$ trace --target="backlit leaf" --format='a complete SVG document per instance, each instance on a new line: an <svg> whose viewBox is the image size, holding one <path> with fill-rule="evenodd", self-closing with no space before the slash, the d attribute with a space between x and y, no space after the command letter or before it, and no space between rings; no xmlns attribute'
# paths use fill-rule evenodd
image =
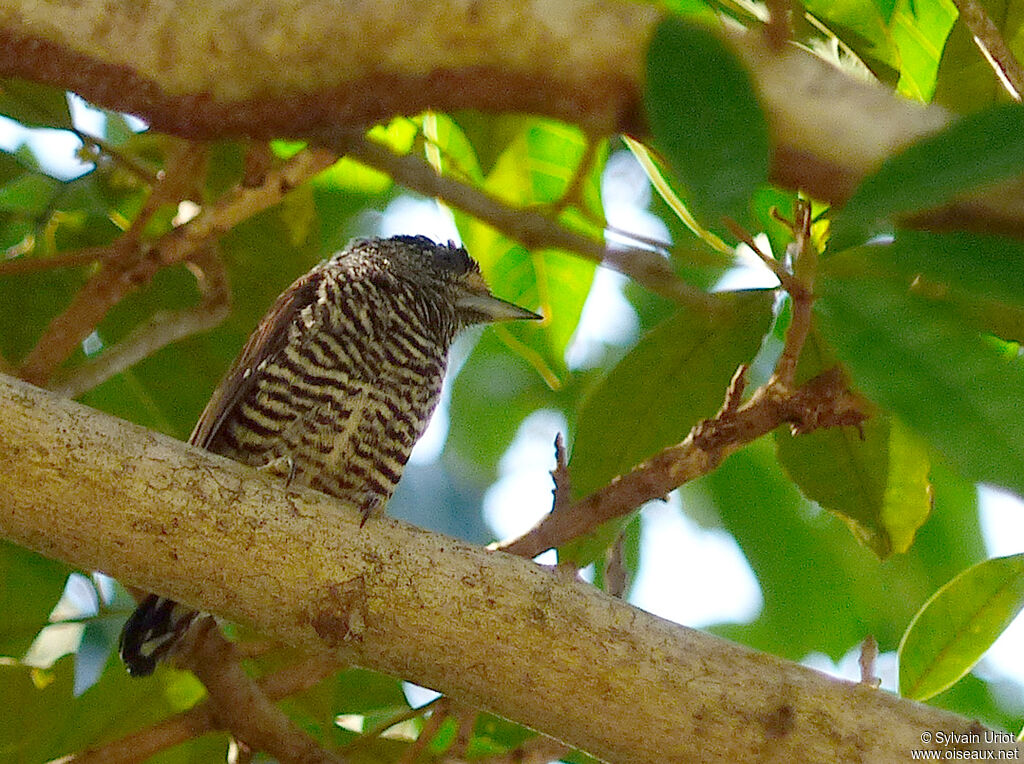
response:
<svg viewBox="0 0 1024 764"><path fill-rule="evenodd" d="M1015 555L985 561L967 569L940 589L925 604L912 621L899 647L900 677L900 693L906 697L923 701L942 691L963 677L977 662L988 648L1024 608L1024 555Z"/></svg>

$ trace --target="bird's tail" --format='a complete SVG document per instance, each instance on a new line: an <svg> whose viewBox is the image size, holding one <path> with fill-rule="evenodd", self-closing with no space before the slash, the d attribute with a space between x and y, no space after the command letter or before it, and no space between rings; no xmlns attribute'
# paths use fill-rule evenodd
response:
<svg viewBox="0 0 1024 764"><path fill-rule="evenodd" d="M171 600L151 594L139 605L126 622L122 631L119 644L119 653L131 677L143 677L152 673L158 661L167 656L199 613Z"/></svg>

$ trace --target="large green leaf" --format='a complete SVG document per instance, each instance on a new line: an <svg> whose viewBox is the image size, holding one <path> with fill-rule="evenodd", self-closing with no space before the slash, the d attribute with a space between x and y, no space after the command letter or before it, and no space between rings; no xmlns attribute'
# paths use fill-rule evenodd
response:
<svg viewBox="0 0 1024 764"><path fill-rule="evenodd" d="M578 430L573 442L571 465L574 496L583 497L667 446L680 442L699 420L713 416L720 407L730 380L738 367L754 358L770 322L772 294L766 290L725 294L718 296L720 310L713 313L680 308L673 316L643 337L583 402L578 419Z"/></svg>
<svg viewBox="0 0 1024 764"><path fill-rule="evenodd" d="M787 427L775 432L777 451L780 462L805 496L845 519L857 537L883 559L893 552L904 553L931 511L931 493L928 478L930 463L925 445L896 419L881 412L876 412L859 427L829 428L794 437ZM798 371L799 382L839 363L818 332L812 332L804 346Z"/></svg>
<svg viewBox="0 0 1024 764"><path fill-rule="evenodd" d="M930 464L926 450L917 437L891 417L876 415L862 425L863 438L855 428L833 428L795 437L787 431L778 431L776 438L781 462L805 496L843 517L849 524L857 537L883 559L893 552L904 552L913 541L915 532L927 518L931 510L928 477Z"/></svg>
<svg viewBox="0 0 1024 764"><path fill-rule="evenodd" d="M899 648L901 695L917 700L926 700L954 684L968 672L997 638L1024 608L1024 555L1015 555L985 561L967 569L936 592L920 610L908 628Z"/></svg>
<svg viewBox="0 0 1024 764"><path fill-rule="evenodd" d="M918 282L918 292L949 304L966 320L981 330L1006 340L1024 341L1024 247L1018 241L1000 237L957 232L938 234L916 231L898 231L893 242L849 249L827 261L823 272L840 277L875 275L900 275L909 283Z"/></svg>
<svg viewBox="0 0 1024 764"><path fill-rule="evenodd" d="M680 442L701 418L713 417L738 366L752 360L771 321L771 292L743 292L718 295L720 311L709 313L682 308L642 338L590 393L580 407L570 463L572 492L576 499L591 493L665 447ZM560 556L583 565L594 560L616 536L624 520L608 524L589 538L581 539L560 549Z"/></svg>
<svg viewBox="0 0 1024 764"><path fill-rule="evenodd" d="M878 170L863 181L835 221L830 245L835 251L862 242L882 219L936 207L963 193L1024 172L1024 105L1008 104L964 117L937 134L916 142L885 161Z"/></svg>
<svg viewBox="0 0 1024 764"><path fill-rule="evenodd" d="M881 562L873 552L853 542L846 526L831 513L814 511L779 467L770 442L758 441L731 456L714 472L679 490L684 507L709 508L725 529L735 537L759 581L764 599L763 613L752 623L716 626L715 633L796 661L811 652L824 653L836 660L856 647L868 632L876 637L883 651L895 650L903 631L919 604L954 574L984 557L984 546L979 535L976 488L939 466L932 469L936 507L909 551ZM683 597L688 582L678 582Z"/></svg>
<svg viewBox="0 0 1024 764"><path fill-rule="evenodd" d="M898 231L892 243L858 248L841 257L850 257L850 266L857 270L865 265L880 274L897 273L905 277L908 282L922 275L934 285L951 289L976 299L987 298L999 300L1015 306L1024 306L1024 246L1019 240L961 232L938 234L916 231ZM834 265L842 267L837 257L826 264L826 271Z"/></svg>
<svg viewBox="0 0 1024 764"><path fill-rule="evenodd" d="M493 329L512 347L530 361L553 387L566 382L565 351L577 325L593 279L595 263L555 250L529 250L493 228L462 212L454 213L465 246L478 261L493 291L501 297L541 312L546 318L541 324L518 322ZM587 158L587 138L580 130L548 120L528 120L498 157L484 183L484 189L512 205L526 207L558 204L569 190L578 171L585 172L577 198L564 200L571 205L562 215L572 228L586 218L603 219L600 203L600 174L606 149L599 150L590 167L579 167ZM441 167L461 178L477 179L479 170L456 124L441 122L435 137L442 152ZM601 230L595 226L590 233L599 240Z"/></svg>
<svg viewBox="0 0 1024 764"><path fill-rule="evenodd" d="M677 18L668 18L657 27L648 49L645 103L648 119L655 142L691 196L690 202L695 213L707 225L719 230L723 215L742 223L748 222L751 195L768 177L770 142L767 125L756 98L750 76L721 40L709 30L689 25Z"/></svg>
<svg viewBox="0 0 1024 764"><path fill-rule="evenodd" d="M929 441L950 463L972 480L991 482L1024 494L1024 427L1019 406L1024 377L1020 359L1007 357L994 341L981 336L951 308L910 294L902 280L879 278L827 278L819 286L818 313L823 334L850 368L857 387L894 413Z"/></svg>

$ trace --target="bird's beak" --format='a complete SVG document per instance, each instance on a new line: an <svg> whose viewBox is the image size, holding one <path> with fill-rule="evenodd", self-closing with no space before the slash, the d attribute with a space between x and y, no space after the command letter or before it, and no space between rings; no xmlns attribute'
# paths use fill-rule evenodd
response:
<svg viewBox="0 0 1024 764"><path fill-rule="evenodd" d="M466 275L460 285L459 293L456 299L456 307L463 315L472 317L472 322L481 323L515 320L539 320L543 317L492 295L480 272L473 271Z"/></svg>
<svg viewBox="0 0 1024 764"><path fill-rule="evenodd" d="M482 291L463 289L456 302L457 310L475 316L480 323L515 320L542 320L542 316L514 304L491 295L486 289Z"/></svg>

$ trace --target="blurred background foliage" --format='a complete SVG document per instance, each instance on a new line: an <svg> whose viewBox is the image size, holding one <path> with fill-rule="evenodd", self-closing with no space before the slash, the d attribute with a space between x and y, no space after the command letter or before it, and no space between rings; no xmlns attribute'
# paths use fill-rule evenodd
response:
<svg viewBox="0 0 1024 764"><path fill-rule="evenodd" d="M801 358L800 381L840 362L879 409L863 429L794 437L785 430L746 446L711 473L632 517L560 551L602 586L611 548L627 570L626 598L685 622L686 602L746 598L694 617L697 625L755 648L855 677L850 665L867 634L879 640L884 685L893 689L895 653L903 641L901 688L929 686L930 701L1016 733L1024 713L1024 671L982 663L958 683L1024 604L1020 556L998 567L971 568L996 553L981 531L977 480L1021 492L1024 461L1018 342L1024 305L1020 242L965 235L930 236L899 231L891 216L914 209L916 183L939 201L993 180L985 165L998 151L1000 176L1021 172L1019 111L990 108L1008 99L948 0L810 0L795 15L795 41L860 77L876 79L905 96L980 117L949 137L920 146L924 161L887 163L839 217L816 206L815 239L824 249L830 220L837 231L823 260L818 322ZM512 233L421 197L379 170L343 158L220 236L215 247L231 289L230 313L218 326L165 346L78 396L87 405L185 440L215 386L266 309L291 281L355 236L407 233L459 238L480 263L495 294L544 313L540 326L520 324L469 333L456 344L444 403L392 501L391 514L480 544L524 530L550 507L551 442L559 430L567 436L574 496L583 496L687 433L700 419L714 416L737 365L751 362L754 385L770 376L791 313L769 274L719 224L729 214L780 260L790 236L775 214L791 215L797 195L768 183L768 137L748 76L703 27L668 23L651 43L647 100L655 152L616 139L594 140L572 125L521 115L427 113L376 127L369 136L399 152L422 157L445 176L595 241L664 254L678 278L697 289L721 292L715 314L660 297L569 250L525 248ZM42 86L11 80L0 82L5 144L0 164L0 361L13 374L100 266L65 256L113 244L143 210L152 185L182 141L145 131L145 125ZM9 712L0 716L0 761L41 762L138 729L195 704L203 690L190 675L164 667L150 680L129 680L113 653L119 627L134 603L115 582L0 542L0 694ZM286 701L288 712L324 741L346 744L427 697L398 680L352 669ZM113 305L53 377L70 378L160 312L189 310L202 300L194 270L182 262L159 270ZM150 212L141 240L156 244L196 210L247 184L254 156L272 168L307 149L300 143L211 143L189 199ZM531 733L483 714L474 724L466 753L470 758L514 749ZM668 3L679 15L757 25L767 14L756 2ZM357 760L395 760L425 722L413 717L389 737L360 744ZM226 735L208 735L158 755L154 761L211 761L224 755ZM986 4L1019 55L1019 9L1011 2ZM671 567L653 557L686 557L702 544L722 550L723 560ZM949 616L913 632L915 614L935 595ZM963 172L941 178L936 198L932 166L965 155ZM449 719L427 747L440 756L457 736ZM921 275L943 288L939 297L909 293L907 283ZM285 659L276 653L253 664L266 671ZM988 620L963 615L988 607Z"/></svg>

